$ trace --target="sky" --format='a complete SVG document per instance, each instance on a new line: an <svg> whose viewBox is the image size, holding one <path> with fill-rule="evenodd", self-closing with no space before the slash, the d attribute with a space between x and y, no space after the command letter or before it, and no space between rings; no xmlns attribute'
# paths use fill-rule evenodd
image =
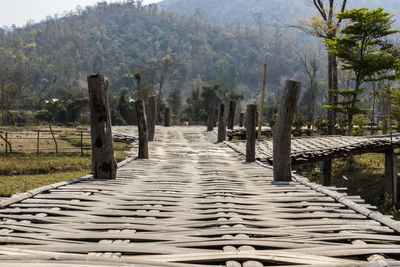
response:
<svg viewBox="0 0 400 267"><path fill-rule="evenodd" d="M79 5L84 8L85 6L93 5L101 0L0 0L0 27L5 25L10 27L13 23L18 27L24 26L28 20L34 20L34 22L39 22L44 19L49 15L60 14L62 15L65 10L67 12L75 9ZM143 4L148 4L158 2L162 0L143 0ZM120 2L117 0L107 0L107 2Z"/></svg>

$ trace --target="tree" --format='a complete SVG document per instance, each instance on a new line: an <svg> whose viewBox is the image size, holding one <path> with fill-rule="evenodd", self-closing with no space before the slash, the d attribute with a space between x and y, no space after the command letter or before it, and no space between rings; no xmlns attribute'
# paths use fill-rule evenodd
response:
<svg viewBox="0 0 400 267"><path fill-rule="evenodd" d="M384 12L382 8L374 9L360 8L362 9L354 9L343 12L337 14L337 18L349 20L349 24L341 32L342 36L331 39L324 39L328 47L328 52L340 58L343 62L343 70L352 70L354 73L353 78L355 82L354 89L344 90L340 92L337 90L330 90L335 94L340 94L348 99L338 105L327 105L329 109L341 112L346 114L348 119L348 135L351 135L353 124L353 118L355 114L364 113L366 112L356 106L359 94L365 90L360 86L365 82L373 80L375 74L380 74L378 79L393 79L396 77L390 72L399 67L398 49L392 44L388 42L385 38L400 31L391 29L392 17L391 13Z"/></svg>
<svg viewBox="0 0 400 267"><path fill-rule="evenodd" d="M207 115L207 127L208 131L211 131L213 127L215 119L217 114L215 114L215 107L218 106L218 102L219 98L218 97L219 88L218 84L213 86L203 86L202 89L202 97L204 100L204 108Z"/></svg>
<svg viewBox="0 0 400 267"><path fill-rule="evenodd" d="M312 17L311 21L303 21L304 27L296 27L309 34L328 40L333 40L336 36L340 28L343 19L339 17L335 17L335 8L336 4L339 0L335 2L335 0L313 0L314 7L315 7L320 15L320 17L314 16ZM338 81L337 72L338 68L337 59L335 55L331 53L328 53L328 104L336 103L338 100L337 95L330 90L338 91ZM330 134L335 134L336 114L335 110L328 110L329 130ZM347 3L347 0L342 0L340 7L341 12L345 11Z"/></svg>
<svg viewBox="0 0 400 267"><path fill-rule="evenodd" d="M161 118L160 114L162 110L162 106L163 94L164 85L167 79L167 76L172 69L178 65L178 59L176 54L174 53L170 53L168 54L162 58L158 65L157 70L159 74L159 85L157 99L157 109L159 121Z"/></svg>
<svg viewBox="0 0 400 267"><path fill-rule="evenodd" d="M171 108L171 110L174 115L178 115L182 106L182 89L178 87L172 89L169 94L168 97L168 103Z"/></svg>
<svg viewBox="0 0 400 267"><path fill-rule="evenodd" d="M317 78L319 70L319 67L317 58L315 55L309 59L307 55L304 55L301 59L303 64L304 70L309 80L309 89L311 93L311 101L310 118L312 133L313 136L314 134L315 120L315 106L317 91Z"/></svg>

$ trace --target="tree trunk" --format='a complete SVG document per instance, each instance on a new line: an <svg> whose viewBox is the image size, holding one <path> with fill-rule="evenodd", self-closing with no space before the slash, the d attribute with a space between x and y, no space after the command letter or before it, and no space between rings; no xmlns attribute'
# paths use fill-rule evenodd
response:
<svg viewBox="0 0 400 267"><path fill-rule="evenodd" d="M115 179L117 171L117 164L114 158L113 143L111 123L108 99L107 92L108 94L108 82L103 75L93 75L87 77L88 83L90 112L91 130L92 152L92 167L94 178L101 179Z"/></svg>

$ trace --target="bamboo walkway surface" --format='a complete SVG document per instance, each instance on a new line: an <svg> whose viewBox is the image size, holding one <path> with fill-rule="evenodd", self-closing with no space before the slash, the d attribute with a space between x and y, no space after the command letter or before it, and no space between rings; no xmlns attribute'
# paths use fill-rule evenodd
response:
<svg viewBox="0 0 400 267"><path fill-rule="evenodd" d="M400 147L400 134L394 134L391 139L389 135L379 136L364 136L360 137L354 136L323 136L307 137L293 138L291 142L291 160L293 165L314 162L360 154L385 152L392 148ZM273 165L273 140L268 140L256 143L256 158L263 162ZM240 149L245 150L245 141L239 141L234 144Z"/></svg>
<svg viewBox="0 0 400 267"><path fill-rule="evenodd" d="M278 183L272 182L272 169L256 163L245 164L240 154L228 147L224 143L216 144L214 133L204 133L204 127L161 127L156 129L156 141L150 143L150 160L128 160L119 168L117 180L94 180L88 177L51 186L47 188L29 192L31 196L14 201L7 200L0 203L0 266L188 266L256 267L277 265L284 266L379 266L400 265L400 235L389 224L394 222L388 219L389 226L357 211L371 207L358 198L347 198L336 192L336 198L324 193L326 188L310 185L305 182ZM335 193L333 187L328 192Z"/></svg>

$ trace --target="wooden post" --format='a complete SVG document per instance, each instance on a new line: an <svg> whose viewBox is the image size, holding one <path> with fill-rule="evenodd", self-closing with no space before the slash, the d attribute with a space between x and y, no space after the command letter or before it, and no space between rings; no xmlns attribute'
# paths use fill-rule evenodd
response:
<svg viewBox="0 0 400 267"><path fill-rule="evenodd" d="M212 110L208 110L207 119L207 131L213 131L214 125L214 118L215 116L213 111L215 110L213 108Z"/></svg>
<svg viewBox="0 0 400 267"><path fill-rule="evenodd" d="M234 126L235 113L236 109L236 101L232 101L234 100L230 101L229 113L228 118L228 129L233 130Z"/></svg>
<svg viewBox="0 0 400 267"><path fill-rule="evenodd" d="M256 132L256 126L257 122L256 117L257 109L257 105L253 104L251 104L247 106L247 110L246 112L247 116L246 135L246 162L254 162L255 160L255 152Z"/></svg>
<svg viewBox="0 0 400 267"><path fill-rule="evenodd" d="M81 131L80 134L80 140L81 154L82 158L84 156L83 149L83 131Z"/></svg>
<svg viewBox="0 0 400 267"><path fill-rule="evenodd" d="M55 144L56 155L57 153L58 155L58 146L57 141L55 137L53 132L52 127L53 126L49 125L50 132L52 136L53 140Z"/></svg>
<svg viewBox="0 0 400 267"><path fill-rule="evenodd" d="M385 153L385 173L384 190L385 194L390 194L393 199L393 203L397 205L397 178L398 168L397 155L394 153L393 149L391 149Z"/></svg>
<svg viewBox="0 0 400 267"><path fill-rule="evenodd" d="M156 119L157 113L157 109L156 96L154 95L149 98L149 103L148 107L149 107L147 120L148 126L148 141L152 141L154 140L155 132Z"/></svg>
<svg viewBox="0 0 400 267"><path fill-rule="evenodd" d="M243 127L244 125L244 114L245 113L241 112L239 118L239 127Z"/></svg>
<svg viewBox="0 0 400 267"><path fill-rule="evenodd" d="M144 104L143 100L137 100L135 103L137 117L138 121L139 141L139 147L138 158L141 159L147 159L149 158L148 149L148 132L147 121Z"/></svg>
<svg viewBox="0 0 400 267"><path fill-rule="evenodd" d="M257 110L256 113L256 125L257 127L257 123L259 120L259 114Z"/></svg>
<svg viewBox="0 0 400 267"><path fill-rule="evenodd" d="M5 135L5 156L8 156L8 132L6 132Z"/></svg>
<svg viewBox="0 0 400 267"><path fill-rule="evenodd" d="M320 162L320 168L321 172L320 177L320 184L324 185L325 186L331 186L331 172L332 174L331 168L332 164L332 160L328 160Z"/></svg>
<svg viewBox="0 0 400 267"><path fill-rule="evenodd" d="M170 108L165 108L164 113L164 126L166 127L170 127Z"/></svg>
<svg viewBox="0 0 400 267"><path fill-rule="evenodd" d="M117 171L117 164L114 158L113 141L112 134L111 121L108 98L108 88L109 84L107 79L103 75L97 74L99 75L92 75L87 77L88 83L90 112L91 132L92 154L92 170L95 179L115 179Z"/></svg>
<svg viewBox="0 0 400 267"><path fill-rule="evenodd" d="M225 105L226 104L222 103L220 105L219 119L218 124L218 142L222 142L226 140L226 128L225 111Z"/></svg>
<svg viewBox="0 0 400 267"><path fill-rule="evenodd" d="M37 156L39 156L39 151L40 147L39 142L40 144L40 130L38 130L37 133Z"/></svg>
<svg viewBox="0 0 400 267"><path fill-rule="evenodd" d="M265 90L266 80L267 68L267 64L264 64L263 80L262 87L261 98L259 111L258 128L258 139L261 140L262 138L262 128L263 112L264 106Z"/></svg>
<svg viewBox="0 0 400 267"><path fill-rule="evenodd" d="M286 84L277 118L273 131L273 165L274 181L291 181L291 131L293 119L301 86L301 83L288 80Z"/></svg>

